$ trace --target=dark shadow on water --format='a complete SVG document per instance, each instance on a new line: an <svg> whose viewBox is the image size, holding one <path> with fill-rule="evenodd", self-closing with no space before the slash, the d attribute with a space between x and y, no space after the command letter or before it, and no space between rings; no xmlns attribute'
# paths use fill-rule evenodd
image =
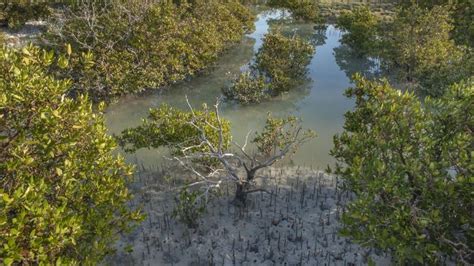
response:
<svg viewBox="0 0 474 266"><path fill-rule="evenodd" d="M383 73L380 63L380 59L373 58L366 56L360 56L349 47L345 45L341 45L333 49L335 59L337 64L344 73L345 73L350 80L355 73L359 73L363 76L370 79L377 78L381 77Z"/></svg>

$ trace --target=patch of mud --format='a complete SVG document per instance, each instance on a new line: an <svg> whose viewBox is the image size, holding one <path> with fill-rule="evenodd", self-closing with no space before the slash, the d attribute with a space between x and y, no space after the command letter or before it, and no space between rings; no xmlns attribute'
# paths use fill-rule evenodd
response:
<svg viewBox="0 0 474 266"><path fill-rule="evenodd" d="M175 204L174 198L177 192L171 190L160 175L140 174L139 179L140 185L135 186L136 193L135 204L139 204L147 215L146 220L132 233L122 237L117 246L117 253L106 261L113 265L358 265L367 264L369 256L377 265L390 265L390 257L382 253L365 249L338 234L344 203L351 199L351 195L343 192L338 188L338 180L319 171L299 167L293 168L268 169L262 175L267 182L260 182L261 186L268 190L269 194L261 192L249 195L249 204L244 208L232 204L233 196L233 187L222 187L221 195L208 203L207 213L201 218L197 229L190 229L170 216Z"/></svg>

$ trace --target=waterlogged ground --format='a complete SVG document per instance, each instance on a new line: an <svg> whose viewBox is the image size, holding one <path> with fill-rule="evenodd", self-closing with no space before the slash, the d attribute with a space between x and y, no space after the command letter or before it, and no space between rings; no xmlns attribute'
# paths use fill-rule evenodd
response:
<svg viewBox="0 0 474 266"><path fill-rule="evenodd" d="M149 108L157 107L164 103L186 109L185 94L194 106L198 107L203 103L214 104L216 97L221 96L221 88L225 86L252 60L255 51L261 46L263 36L272 27L279 27L287 33L293 32L309 39L317 45L315 54L308 68L308 81L294 89L288 94L258 105L245 106L227 103L221 105L221 112L223 116L231 121L234 140L241 143L249 130L260 130L269 111L275 116L296 115L302 119L304 127L314 129L317 133L318 137L305 145L299 150L290 163L302 166L309 166L322 169L333 162L329 154L332 144L333 135L341 131L344 120L344 113L352 108L354 102L342 95L345 89L351 85L348 76L357 71L369 72L374 66L372 62L354 58L346 48L340 45L341 32L330 25L326 29L315 30L313 24L278 24L273 21L285 15L280 12L268 12L259 14L255 32L249 35L238 45L234 47L221 57L218 63L211 69L202 75L189 81L176 84L167 89L148 92L142 95L126 96L108 108L106 115L107 124L111 132L118 134L124 129L138 125L143 117L147 116ZM127 155L130 160L146 167L154 167L162 163L163 150L142 150L133 155Z"/></svg>
<svg viewBox="0 0 474 266"><path fill-rule="evenodd" d="M202 218L197 219L199 226L195 228L190 228L174 219L172 213L176 203L174 199L177 191L172 189L175 184L166 183L165 178L166 172L140 172L137 178L134 203L140 206L147 215L146 219L137 229L121 238L116 247L118 252L107 258L106 264L115 265L193 265L198 266L219 265L367 265L371 259L376 265L390 265L390 256L384 253L364 248L339 235L340 220L344 205L348 200L352 200L352 195L341 190L338 179L311 168L295 167L265 169L260 173L263 178L258 180L258 185L266 189L269 193L249 194L248 207L242 208L231 203L233 188L224 186L218 196L212 197Z"/></svg>

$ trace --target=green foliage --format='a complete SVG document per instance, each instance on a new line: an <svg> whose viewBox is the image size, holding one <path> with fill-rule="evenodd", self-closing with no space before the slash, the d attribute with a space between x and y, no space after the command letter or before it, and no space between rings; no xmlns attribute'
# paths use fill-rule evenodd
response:
<svg viewBox="0 0 474 266"><path fill-rule="evenodd" d="M457 43L466 45L474 48L474 1L468 0L458 0L452 7L452 13L454 29L453 32L453 36Z"/></svg>
<svg viewBox="0 0 474 266"><path fill-rule="evenodd" d="M302 81L307 72L307 68L314 53L314 47L307 41L297 36L287 37L278 32L265 35L262 46L257 53L255 62L250 67L250 71L244 73L239 76L230 87L223 90L224 95L229 99L238 101L245 104L254 103L258 103L272 96L277 96L288 91Z"/></svg>
<svg viewBox="0 0 474 266"><path fill-rule="evenodd" d="M261 76L254 76L251 71L247 71L241 74L233 83L230 87L223 89L223 93L226 98L230 100L234 100L242 104L248 104L259 103L268 98L269 98L268 91L268 85L265 81L265 78Z"/></svg>
<svg viewBox="0 0 474 266"><path fill-rule="evenodd" d="M299 127L300 120L294 116L290 116L283 118L273 118L269 113L264 127L261 133L256 133L254 138L252 141L257 148L258 152L265 156L271 156L288 146L293 139L295 132L301 130L301 127ZM308 130L303 133L303 138L313 138L316 136L314 131ZM296 150L290 151L295 152Z"/></svg>
<svg viewBox="0 0 474 266"><path fill-rule="evenodd" d="M199 129L190 124L192 122L201 129L203 129L206 136L212 144L217 145L219 142L219 133L216 129L219 123L215 112L209 110L205 104L201 110L195 110L192 112L183 111L171 107L167 105L163 105L158 108L150 110L148 119L144 119L142 125L134 128L124 130L118 139L120 144L128 152L133 152L142 148L157 148L165 146L169 148L173 155L182 155L181 149L185 147L194 146L187 152L205 152L209 151L208 147L201 145L200 137L201 133ZM230 123L226 120L221 120L223 129L223 143L225 147L229 146L231 141L230 128Z"/></svg>
<svg viewBox="0 0 474 266"><path fill-rule="evenodd" d="M10 1L4 1L0 11L0 17L2 17L8 27L11 29L17 30L24 26L27 21L32 20L44 19L50 15L50 11L47 3L31 3L31 1L26 1L20 0L13 3L7 3Z"/></svg>
<svg viewBox="0 0 474 266"><path fill-rule="evenodd" d="M225 183L230 182L236 185L236 199L241 203L245 204L245 200L250 188L254 185L254 180L258 171L272 165L286 156L292 154L301 144L314 137L314 131L303 131L300 121L293 117L279 119L268 117L265 128L249 142L257 146L257 151L254 155L250 155L244 150L248 143L234 151L230 148L230 123L219 116L217 103L216 110L212 113L205 107L201 110L180 111L164 105L158 109L152 110L149 119L144 121L141 126L124 131L119 138L121 145L125 146L126 151L132 152L140 148L157 148L165 145L170 148L176 161L190 174L199 177L199 181L195 182L192 186L202 186L207 193L213 189L219 189ZM199 192L191 192L186 189L181 193L174 215L191 227L196 226L196 220L204 210ZM261 157L266 159L260 162Z"/></svg>
<svg viewBox="0 0 474 266"><path fill-rule="evenodd" d="M265 36L262 46L257 53L254 68L265 75L271 82L270 86L273 94L277 95L289 91L292 86L299 81L306 75L308 66L314 53L314 47L308 42L297 36L287 37L279 33L270 33Z"/></svg>
<svg viewBox="0 0 474 266"><path fill-rule="evenodd" d="M448 8L443 6L436 6L431 9L423 9L416 6L412 6L408 8L400 9L390 29L384 37L384 46L386 49L383 54L384 59L389 67L399 69L402 79L414 83L421 90L430 95L437 96L442 95L445 89L451 84L469 76L472 72L473 64L466 60L470 60L468 54L462 48L455 45L454 41L450 39L450 34L453 29Z"/></svg>
<svg viewBox="0 0 474 266"><path fill-rule="evenodd" d="M366 7L359 8L341 15L337 20L337 27L347 32L342 37L342 42L352 49L356 55L381 59L382 66L386 69L397 74L398 78L402 83L409 84L421 94L439 97L452 84L471 76L474 70L474 66L472 54L472 48L456 45L455 40L459 43L468 43L468 41L460 39L458 32L463 32L464 36L469 36L465 20L470 20L468 5L460 1L452 5L443 2L435 3L431 1L417 1L417 5L411 1L402 1L392 21L383 22Z"/></svg>
<svg viewBox="0 0 474 266"><path fill-rule="evenodd" d="M177 200L177 204L174 209L172 215L180 221L185 224L190 228L197 228L199 224L198 220L203 214L206 210L206 202L202 198L203 194L198 191L191 191L187 188L183 188L180 192Z"/></svg>
<svg viewBox="0 0 474 266"><path fill-rule="evenodd" d="M91 71L83 72L82 68L74 74L76 91L82 92L86 91L98 98L136 92L149 88L159 88L195 75L215 61L220 53L231 44L239 41L244 33L253 29L254 15L236 0L227 1L213 0L211 1L194 1L190 3L173 4L168 1L160 3L145 3L145 1L126 1L119 4L98 4L84 3L67 11L64 17L52 22L52 26L45 38L48 45L60 46L64 43L71 43L74 48L82 52L93 51L95 64Z"/></svg>
<svg viewBox="0 0 474 266"><path fill-rule="evenodd" d="M356 7L354 10L343 12L337 19L336 27L346 32L348 32L342 36L341 43L345 44L352 48L358 55L365 55L373 51L377 46L377 27L379 22L376 16L372 13L368 7L364 6L362 7Z"/></svg>
<svg viewBox="0 0 474 266"><path fill-rule="evenodd" d="M472 47L474 46L474 23L471 22L474 21L474 1L470 0L438 0L434 1L430 0L419 0L415 2L419 7L429 9L436 7L443 6L450 10L450 16L453 22L453 31L451 32L455 41L459 44L466 45ZM403 0L399 2L400 6L404 8L410 8L414 5L412 0Z"/></svg>
<svg viewBox="0 0 474 266"><path fill-rule="evenodd" d="M267 5L273 8L284 8L290 10L294 19L308 21L316 23L321 23L322 19L319 12L319 7L317 1L311 0L268 0Z"/></svg>
<svg viewBox="0 0 474 266"><path fill-rule="evenodd" d="M140 220L139 213L129 210L127 206L131 196L126 187L132 173L132 168L124 163L123 159L114 155L115 145L113 138L108 135L101 112L95 113L91 104L86 96L78 96L75 100L65 97L72 82L58 79L48 73L55 63L61 66L67 65L66 57L55 58L54 54L29 45L22 50L12 50L4 47L0 49L0 154L0 260L2 264L72 264L76 263L95 264L111 251L111 245L118 233L129 228L130 222Z"/></svg>
<svg viewBox="0 0 474 266"><path fill-rule="evenodd" d="M345 94L356 99L356 109L346 114L345 131L334 138L335 146L331 153L338 161L336 173L344 178L347 189L356 194L356 199L348 204L343 220L344 226L342 233L365 245L392 252L400 263L415 262L426 264L435 264L442 263L442 255L448 255L463 263L472 263L472 251L474 247L474 220L472 214L474 199L472 188L474 173L473 155L474 141L472 130L474 126L474 83L467 82L451 86L443 97L435 100L427 98L423 103L412 93L402 92L390 87L387 82L368 81L355 75L355 87L348 90Z"/></svg>

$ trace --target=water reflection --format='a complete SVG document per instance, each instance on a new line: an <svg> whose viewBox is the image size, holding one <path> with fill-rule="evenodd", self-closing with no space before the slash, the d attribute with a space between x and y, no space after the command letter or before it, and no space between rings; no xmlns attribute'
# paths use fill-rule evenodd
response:
<svg viewBox="0 0 474 266"><path fill-rule="evenodd" d="M335 59L341 70L345 72L348 78L351 78L355 73L359 73L363 76L369 78L375 78L381 76L380 60L364 56L360 56L356 53L349 47L345 45L340 45L334 49L334 55Z"/></svg>

